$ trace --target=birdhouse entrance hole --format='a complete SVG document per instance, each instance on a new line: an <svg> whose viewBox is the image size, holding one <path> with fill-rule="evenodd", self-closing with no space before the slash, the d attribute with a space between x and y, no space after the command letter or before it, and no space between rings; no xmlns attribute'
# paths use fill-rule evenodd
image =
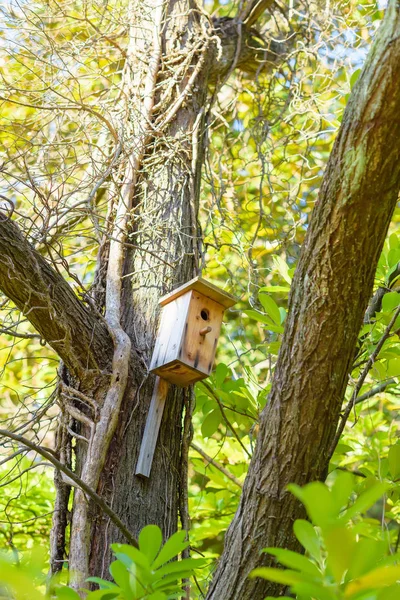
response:
<svg viewBox="0 0 400 600"><path fill-rule="evenodd" d="M206 309L202 309L200 314L202 319L205 321L207 321L209 318L209 311Z"/></svg>

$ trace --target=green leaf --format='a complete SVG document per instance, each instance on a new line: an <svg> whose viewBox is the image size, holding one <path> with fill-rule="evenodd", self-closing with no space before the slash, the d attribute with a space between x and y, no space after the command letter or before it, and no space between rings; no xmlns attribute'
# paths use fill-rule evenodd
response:
<svg viewBox="0 0 400 600"><path fill-rule="evenodd" d="M125 565L119 560L112 562L109 568L111 574L115 582L120 588L126 598L127 598L131 595L130 580L130 576L128 571Z"/></svg>
<svg viewBox="0 0 400 600"><path fill-rule="evenodd" d="M201 431L204 438L207 438L212 436L218 428L221 421L221 415L219 409L215 409L208 413L203 422L201 426Z"/></svg>
<svg viewBox="0 0 400 600"><path fill-rule="evenodd" d="M273 568L265 567L261 567L252 571L249 576L251 578L260 577L267 580L286 585L294 585L292 584L303 582L304 580L308 581L308 576L301 574L297 571L285 570Z"/></svg>
<svg viewBox="0 0 400 600"><path fill-rule="evenodd" d="M304 556L298 553L286 549L276 548L267 548L262 551L277 557L276 558L283 566L298 570L307 574L314 578L321 578L321 573L314 563Z"/></svg>
<svg viewBox="0 0 400 600"><path fill-rule="evenodd" d="M278 325L274 324L270 317L264 314L252 309L247 309L243 311L248 317L266 325L270 331L278 333L283 333L283 327Z"/></svg>
<svg viewBox="0 0 400 600"><path fill-rule="evenodd" d="M182 578L188 573L194 572L194 570L202 567L208 562L204 559L200 558L188 558L183 560L168 563L161 567L157 571L157 577L164 578L166 575L175 574L175 577ZM182 575L183 572L185 575Z"/></svg>
<svg viewBox="0 0 400 600"><path fill-rule="evenodd" d="M400 376L400 358L393 358L395 359L390 359L387 363L387 369L385 375L387 375L387 377L396 377Z"/></svg>
<svg viewBox="0 0 400 600"><path fill-rule="evenodd" d="M280 316L280 320L281 324L283 324L285 320L287 315L286 311L283 307L279 307Z"/></svg>
<svg viewBox="0 0 400 600"><path fill-rule="evenodd" d="M335 503L330 491L326 485L321 482L312 482L302 487L292 484L287 486L287 489L293 493L305 506L312 521L315 525L322 526L329 524L338 516Z"/></svg>
<svg viewBox="0 0 400 600"><path fill-rule="evenodd" d="M95 590L97 591L89 592L86 598L86 600L113 600L119 597L119 592L112 592L105 590Z"/></svg>
<svg viewBox="0 0 400 600"><path fill-rule="evenodd" d="M389 241L389 247L391 250L399 247L399 240L398 236L394 233L392 233L389 237L388 243Z"/></svg>
<svg viewBox="0 0 400 600"><path fill-rule="evenodd" d="M351 473L343 472L339 472L335 480L331 489L331 494L335 507L335 511L339 514L340 510L344 507L348 505L351 494L354 487L354 477Z"/></svg>
<svg viewBox="0 0 400 600"><path fill-rule="evenodd" d="M318 563L321 559L321 552L320 541L318 536L313 526L307 521L300 519L295 521L293 528L295 535L298 540L306 550Z"/></svg>
<svg viewBox="0 0 400 600"><path fill-rule="evenodd" d="M230 371L226 364L222 363L219 363L216 368L215 371L215 377L216 383L218 387L221 387L223 383L228 375L229 371Z"/></svg>
<svg viewBox="0 0 400 600"><path fill-rule="evenodd" d="M359 496L352 506L344 513L342 519L346 522L353 518L357 515L363 513L376 503L388 489L389 484L376 481L363 493Z"/></svg>
<svg viewBox="0 0 400 600"><path fill-rule="evenodd" d="M150 564L146 556L136 548L132 546L125 544L112 544L111 547L114 552L116 556L125 566L129 567L133 563L140 565L144 569L150 569Z"/></svg>
<svg viewBox="0 0 400 600"><path fill-rule="evenodd" d="M159 527L155 525L148 525L141 530L138 538L139 546L140 551L146 556L150 564L153 562L159 551L161 547L162 543L162 533Z"/></svg>
<svg viewBox="0 0 400 600"><path fill-rule="evenodd" d="M182 530L172 535L166 542L162 548L159 554L152 565L152 571L158 568L162 565L178 555L186 548L189 546L189 541L185 540L187 532Z"/></svg>
<svg viewBox="0 0 400 600"><path fill-rule="evenodd" d="M393 479L396 480L400 478L400 444L397 444L390 447L388 454L388 458L390 473Z"/></svg>
<svg viewBox="0 0 400 600"><path fill-rule="evenodd" d="M359 578L349 583L346 589L346 599L352 595L358 594L362 591L377 588L385 587L398 582L400 579L400 568L399 564L394 566L384 567L379 567Z"/></svg>
<svg viewBox="0 0 400 600"><path fill-rule="evenodd" d="M353 553L349 567L348 575L349 579L354 579L363 575L375 567L386 553L387 545L385 541L368 538L361 538L355 546L353 550Z"/></svg>
<svg viewBox="0 0 400 600"><path fill-rule="evenodd" d="M269 316L276 325L281 325L281 317L278 305L275 302L272 297L264 293L259 293L259 299L264 309Z"/></svg>
<svg viewBox="0 0 400 600"><path fill-rule="evenodd" d="M324 530L323 536L327 552L327 564L337 583L341 583L343 577L350 565L356 541L355 538L355 534L349 529L343 526L344 527L332 527L327 530Z"/></svg>
<svg viewBox="0 0 400 600"><path fill-rule="evenodd" d="M282 257L276 255L274 256L273 257L273 261L275 266L275 270L280 273L282 277L287 283L291 284L292 278L290 274L289 268L287 264L282 258Z"/></svg>
<svg viewBox="0 0 400 600"><path fill-rule="evenodd" d="M316 583L310 582L302 582L296 584L292 586L292 590L296 593L296 598L304 600L338 600L338 597L334 591Z"/></svg>
<svg viewBox="0 0 400 600"><path fill-rule="evenodd" d="M385 312L391 312L400 305L400 294L397 292L389 292L384 295L382 301L382 311Z"/></svg>

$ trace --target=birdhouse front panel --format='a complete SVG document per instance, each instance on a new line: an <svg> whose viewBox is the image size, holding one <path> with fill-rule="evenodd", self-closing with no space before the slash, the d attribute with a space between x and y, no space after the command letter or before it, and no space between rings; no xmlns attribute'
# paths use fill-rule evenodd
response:
<svg viewBox="0 0 400 600"><path fill-rule="evenodd" d="M235 301L232 296L221 291L201 278L196 278L161 299L160 303L162 308L159 330L150 367L150 371L173 384L180 386L186 386L208 377L212 370L224 312L226 308L233 305Z"/></svg>
<svg viewBox="0 0 400 600"><path fill-rule="evenodd" d="M192 296L189 307L184 337L182 341L180 360L189 366L199 371L206 377L210 374L214 363L215 355L224 313L224 307L206 296L196 291L191 291Z"/></svg>

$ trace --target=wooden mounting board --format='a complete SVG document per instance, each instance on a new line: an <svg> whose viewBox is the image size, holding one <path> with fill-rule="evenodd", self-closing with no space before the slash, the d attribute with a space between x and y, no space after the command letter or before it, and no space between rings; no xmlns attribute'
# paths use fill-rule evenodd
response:
<svg viewBox="0 0 400 600"><path fill-rule="evenodd" d="M137 476L149 477L161 422L166 398L168 391L169 383L157 376L156 379L146 423L135 473Z"/></svg>

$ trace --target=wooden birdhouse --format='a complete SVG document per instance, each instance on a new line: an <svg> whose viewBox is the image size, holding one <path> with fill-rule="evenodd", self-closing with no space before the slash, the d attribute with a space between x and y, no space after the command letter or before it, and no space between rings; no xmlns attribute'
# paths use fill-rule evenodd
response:
<svg viewBox="0 0 400 600"><path fill-rule="evenodd" d="M216 349L221 327L224 311L236 303L237 299L201 278L197 277L162 298L160 302L162 309L158 334L149 370L161 378L173 384L183 387L190 385L209 376L213 367Z"/></svg>
<svg viewBox="0 0 400 600"><path fill-rule="evenodd" d="M160 304L162 308L159 329L149 371L157 375L144 431L135 473L142 477L149 477L168 390L169 383L184 387L208 377L212 369L224 311L236 303L235 298L199 277L197 277L162 298Z"/></svg>

